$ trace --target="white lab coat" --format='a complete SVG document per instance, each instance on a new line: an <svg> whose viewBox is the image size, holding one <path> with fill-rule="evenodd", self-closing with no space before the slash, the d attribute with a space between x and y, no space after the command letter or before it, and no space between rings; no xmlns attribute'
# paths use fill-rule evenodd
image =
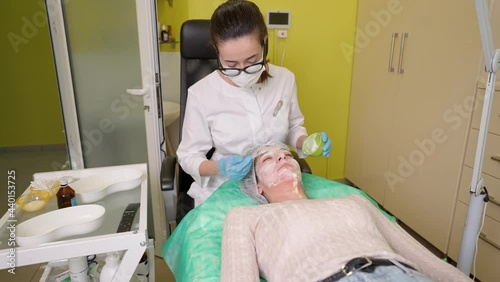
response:
<svg viewBox="0 0 500 282"><path fill-rule="evenodd" d="M300 110L297 99L297 90L294 75L288 69L269 64L269 71L271 75L265 83L256 85L249 89L245 89L232 86L222 79L216 70L189 88L186 109L182 131L182 139L177 151L179 162L184 171L190 174L195 181L191 186L188 194L195 199L195 205L199 205L209 197L216 189L228 179L220 174L207 177L199 175L199 166L206 158L206 154L212 147L216 148L211 160L218 160L224 156L241 155L251 146L272 141L286 143L296 148L297 139L302 135L307 135L306 130L303 126L304 118Z"/></svg>

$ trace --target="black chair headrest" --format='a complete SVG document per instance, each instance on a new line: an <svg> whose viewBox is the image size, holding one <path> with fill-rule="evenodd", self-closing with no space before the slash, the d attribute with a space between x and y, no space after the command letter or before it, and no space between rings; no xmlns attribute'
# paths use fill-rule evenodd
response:
<svg viewBox="0 0 500 282"><path fill-rule="evenodd" d="M181 49L181 57L185 59L216 59L217 55L214 47L210 42L210 20L205 19L203 20L197 19L199 20L188 20L182 24L181 31L180 47Z"/></svg>

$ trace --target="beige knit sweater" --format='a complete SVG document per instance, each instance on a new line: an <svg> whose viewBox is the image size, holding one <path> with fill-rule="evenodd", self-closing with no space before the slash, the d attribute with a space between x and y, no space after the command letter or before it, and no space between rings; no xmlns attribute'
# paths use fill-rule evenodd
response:
<svg viewBox="0 0 500 282"><path fill-rule="evenodd" d="M353 258L363 256L395 259L413 266L436 281L470 281L470 279L457 269L443 261L434 255L396 224L390 221L383 215L365 198L359 194L345 197L330 199L288 201L284 203L235 208L228 213L225 222L222 243L221 281L258 281L260 275L270 282L277 281L315 281L323 279L340 270L343 264Z"/></svg>

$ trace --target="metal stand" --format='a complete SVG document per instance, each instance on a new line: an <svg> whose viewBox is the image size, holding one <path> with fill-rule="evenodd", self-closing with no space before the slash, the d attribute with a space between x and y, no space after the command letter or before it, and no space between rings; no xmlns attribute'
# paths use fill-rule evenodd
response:
<svg viewBox="0 0 500 282"><path fill-rule="evenodd" d="M483 107L473 173L470 188L470 200L458 261L458 269L469 276L474 257L476 244L479 235L482 215L485 203L488 199L487 191L484 186L484 182L481 176L484 154L488 130L489 121L495 88L496 78L496 73L500 66L500 49L494 50L489 13L488 4L488 0L476 0L476 7L483 48L485 63L485 68L488 73L488 77Z"/></svg>

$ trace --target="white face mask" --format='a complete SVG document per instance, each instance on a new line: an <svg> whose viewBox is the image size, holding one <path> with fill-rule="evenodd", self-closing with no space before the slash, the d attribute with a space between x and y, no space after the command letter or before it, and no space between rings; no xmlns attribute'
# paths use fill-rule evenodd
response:
<svg viewBox="0 0 500 282"><path fill-rule="evenodd" d="M242 88L249 88L257 83L262 73L267 69L264 65L263 67L259 72L251 74L249 74L243 71L237 76L233 77L227 77L230 79L237 85Z"/></svg>
<svg viewBox="0 0 500 282"><path fill-rule="evenodd" d="M263 186L269 189L283 182L292 180L296 184L291 186L295 191L297 187L297 183L301 181L301 174L300 167L289 151L287 151L279 147L273 146L265 147L257 152L257 155L255 163L255 172Z"/></svg>
<svg viewBox="0 0 500 282"><path fill-rule="evenodd" d="M261 70L255 73L249 74L243 71L241 71L239 75L235 76L230 76L224 75L228 78L234 83L238 86L242 88L249 88L257 83L262 73L266 70L266 66L264 65L263 65ZM223 68L229 68L226 66L222 65L222 62L221 64ZM262 55L262 60L264 60L264 52Z"/></svg>

